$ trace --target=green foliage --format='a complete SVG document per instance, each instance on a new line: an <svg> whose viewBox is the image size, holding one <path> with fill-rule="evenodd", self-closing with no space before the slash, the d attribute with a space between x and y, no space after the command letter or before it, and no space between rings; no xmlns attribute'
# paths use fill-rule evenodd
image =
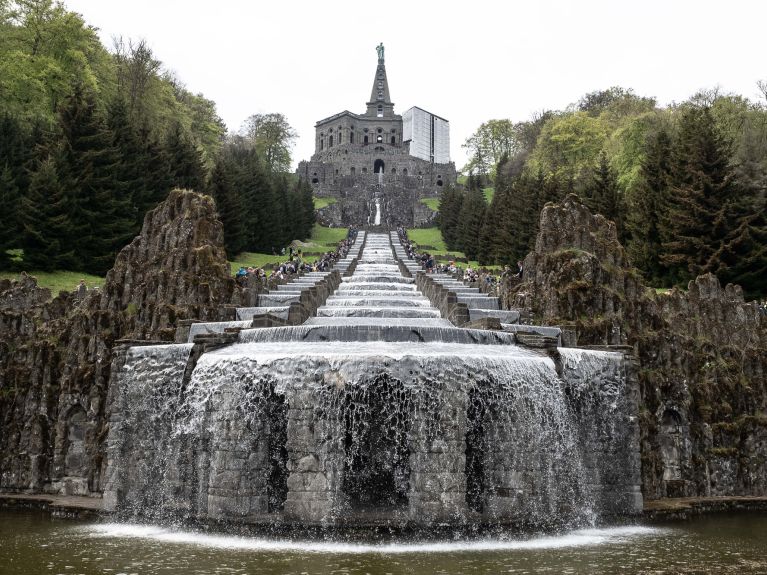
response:
<svg viewBox="0 0 767 575"><path fill-rule="evenodd" d="M654 99L635 95L632 91L615 87L590 93L565 111L541 113L526 122L508 123L512 135L508 158L502 158L495 169L494 195L488 199L489 209L483 218L477 245L479 262L503 264L523 257L534 244L540 211L547 202L559 202L567 193L574 192L593 210L613 220L632 261L654 286L682 285L700 272L714 272L722 282L740 283L749 299L767 294L764 278L767 270L767 229L765 212L767 193L767 106L733 95L721 95L717 90L700 92L684 103L667 109L657 107ZM459 224L465 193L443 195L438 221L449 248L463 248ZM488 148L480 145L490 123L484 123L466 144L473 155L469 168L490 172ZM469 190L477 186L477 176L471 172L464 183Z"/></svg>
<svg viewBox="0 0 767 575"><path fill-rule="evenodd" d="M292 146L297 136L297 132L292 128L283 114L277 113L255 114L247 119L242 130L242 135L254 145L258 153L273 172L290 172Z"/></svg>
<svg viewBox="0 0 767 575"><path fill-rule="evenodd" d="M623 214L624 210L621 205L622 197L618 187L617 179L610 165L606 153L602 152L599 157L598 165L594 171L591 181L585 191L584 198L585 202L593 212L604 215L608 219L614 221L618 227L619 238L622 234Z"/></svg>
<svg viewBox="0 0 767 575"><path fill-rule="evenodd" d="M533 169L539 168L555 174L560 180L571 181L579 180L588 175L607 139L607 128L599 119L591 116L584 112L561 115L544 124L531 160Z"/></svg>
<svg viewBox="0 0 767 575"><path fill-rule="evenodd" d="M479 187L475 187L469 190L462 202L457 229L457 248L465 253L467 258L472 259L477 259L479 252L480 233L485 216L485 212L487 208L484 195Z"/></svg>
<svg viewBox="0 0 767 575"><path fill-rule="evenodd" d="M439 208L439 228L447 248L453 250L458 250L460 245L459 230L460 216L465 194L461 189L449 186L442 193ZM469 183L473 180L473 175L470 174Z"/></svg>
<svg viewBox="0 0 767 575"><path fill-rule="evenodd" d="M315 218L314 200L311 187L306 181L289 179L283 174L273 172L261 159L253 143L242 138L234 137L229 140L222 150L212 173L209 189L210 194L216 199L219 215L224 225L226 249L229 254L236 254L243 251L275 253L294 239L305 240L310 236Z"/></svg>
<svg viewBox="0 0 767 575"><path fill-rule="evenodd" d="M672 142L667 132L663 130L649 138L641 167L639 182L627 195L627 217L626 226L629 237L627 248L632 261L644 272L648 280L653 284L662 283L665 272L659 260L662 253L661 218L668 205L668 189L671 173L671 156Z"/></svg>
<svg viewBox="0 0 767 575"><path fill-rule="evenodd" d="M516 128L509 119L497 119L488 121L480 125L476 132L469 137L462 146L467 149L470 158L464 170L482 175L488 175L493 179L495 175L495 167L503 156L513 153L517 147L517 137Z"/></svg>
<svg viewBox="0 0 767 575"><path fill-rule="evenodd" d="M191 94L173 75L160 73L161 66L144 41L135 43L117 40L111 55L99 42L95 29L87 26L80 16L51 0L18 0L0 2L0 157L0 267L17 267L5 256L7 247L24 246L26 256L25 264L49 270L65 266L102 275L111 265L117 252L139 229L146 212L164 199L173 185L204 191L209 170L220 147L225 128L215 112L215 105L200 94Z"/></svg>
<svg viewBox="0 0 767 575"><path fill-rule="evenodd" d="M727 148L716 130L710 110L706 107L692 107L684 111L680 121L678 138L673 151L669 209L664 219L662 235L664 239L661 261L669 270L670 279L675 283L685 283L699 274L710 270L716 266L714 255L725 243L734 229L740 190L734 180Z"/></svg>

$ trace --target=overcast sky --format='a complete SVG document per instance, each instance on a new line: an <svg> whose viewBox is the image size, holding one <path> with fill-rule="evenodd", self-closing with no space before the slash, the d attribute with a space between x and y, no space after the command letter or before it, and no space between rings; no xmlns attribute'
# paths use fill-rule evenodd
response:
<svg viewBox="0 0 767 575"><path fill-rule="evenodd" d="M109 47L113 36L147 40L157 57L185 83L188 89L216 101L218 112L230 130L237 130L250 114L281 111L300 135L294 150L294 163L313 154L314 122L345 109L361 114L370 95L377 62L375 46L383 41L390 90L397 114L416 105L450 120L451 155L459 170L467 159L460 145L482 122L492 118L528 119L535 111L564 108L589 92L616 85L634 89L638 95L654 96L662 105L686 99L701 88L717 87L755 99L759 97L755 81L767 78L766 1L645 0L641 1L490 1L475 0L428 2L415 0L375 2L333 1L64 0L68 8L82 14L88 24L98 27L103 41Z"/></svg>

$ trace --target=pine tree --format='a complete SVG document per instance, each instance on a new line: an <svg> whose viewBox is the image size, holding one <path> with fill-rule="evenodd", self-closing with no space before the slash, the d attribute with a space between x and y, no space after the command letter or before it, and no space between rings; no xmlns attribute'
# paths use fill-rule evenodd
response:
<svg viewBox="0 0 767 575"><path fill-rule="evenodd" d="M314 204L313 191L311 186L307 180L300 179L296 187L302 212L302 227L296 237L301 240L308 239L311 235L316 219Z"/></svg>
<svg viewBox="0 0 767 575"><path fill-rule="evenodd" d="M671 171L671 154L672 144L671 139L665 130L661 130L648 140L646 154L641 166L640 184L631 196L626 223L628 235L627 249L633 264L641 270L653 285L661 285L666 272L659 260L662 252L661 223L661 214L668 209L668 189Z"/></svg>
<svg viewBox="0 0 767 575"><path fill-rule="evenodd" d="M4 166L0 166L0 269L9 269L11 260L10 256L6 253L8 249L17 247L18 243L18 234L17 230L18 226L17 217L18 212L17 207L20 200L15 178L8 164Z"/></svg>
<svg viewBox="0 0 767 575"><path fill-rule="evenodd" d="M241 198L234 184L236 173L230 162L223 158L219 158L212 172L210 181L209 192L215 199L218 213L224 228L224 238L226 251L230 258L243 251L245 247L245 224Z"/></svg>
<svg viewBox="0 0 767 575"><path fill-rule="evenodd" d="M135 216L123 182L119 179L121 170L120 159L116 149L113 145L113 135L107 128L96 108L95 97L77 86L60 112L59 123L62 135L56 157L59 180L71 198L69 245L74 247L81 262L81 270L102 276L111 266L117 252L130 238L134 229Z"/></svg>
<svg viewBox="0 0 767 575"><path fill-rule="evenodd" d="M177 123L169 133L166 142L165 146L170 166L171 180L171 187L200 191L206 189L205 182L205 171L201 154L195 145L183 132L181 126Z"/></svg>
<svg viewBox="0 0 767 575"><path fill-rule="evenodd" d="M16 239L21 229L18 212L19 199L25 192L27 181L24 165L29 153L27 146L31 144L25 137L20 123L15 117L5 114L0 119L0 229L0 269L8 267L10 259L6 254L5 250L15 247L17 243Z"/></svg>
<svg viewBox="0 0 767 575"><path fill-rule="evenodd" d="M592 179L587 188L585 202L593 212L601 214L606 218L615 222L620 234L622 229L622 214L619 189L616 176L610 166L608 157L605 152L600 152L597 167L594 172Z"/></svg>
<svg viewBox="0 0 767 575"><path fill-rule="evenodd" d="M147 193L146 188L148 184L143 164L144 150L133 127L130 122L127 107L122 98L118 97L110 105L107 124L113 136L112 143L118 156L118 161L115 174L117 180L122 184L121 191L129 200L134 222L133 230L134 234L139 230L145 212L141 211Z"/></svg>
<svg viewBox="0 0 767 575"><path fill-rule="evenodd" d="M746 299L764 297L767 293L767 206L762 199L758 208L742 217L731 238L715 253L710 262L708 271L715 273L723 284L730 283L738 284L743 288Z"/></svg>
<svg viewBox="0 0 767 575"><path fill-rule="evenodd" d="M483 192L477 186L474 189L469 191L462 205L459 218L458 229L458 233L459 249L464 252L467 258L472 260L477 259L479 248L479 237L486 208L486 204Z"/></svg>
<svg viewBox="0 0 767 575"><path fill-rule="evenodd" d="M56 161L51 157L40 162L37 170L32 174L27 195L21 202L21 211L23 226L22 243L24 251L24 263L27 268L33 270L52 271L58 269L75 269L79 267L80 261L70 240L71 224L69 215L71 211L71 198L66 189L61 185L56 168Z"/></svg>
<svg viewBox="0 0 767 575"><path fill-rule="evenodd" d="M458 250L460 242L459 237L459 226L461 210L465 194L463 191L452 186L448 186L442 193L439 208L439 225L443 240L449 250Z"/></svg>
<svg viewBox="0 0 767 575"><path fill-rule="evenodd" d="M673 283L684 283L705 271L717 268L717 263L713 257L731 237L737 227L737 207L740 194L730 164L729 153L718 134L712 117L708 108L691 108L684 112L680 121L679 136L673 151L673 181L670 198L670 208L663 222L665 238L661 260L670 269L670 278Z"/></svg>

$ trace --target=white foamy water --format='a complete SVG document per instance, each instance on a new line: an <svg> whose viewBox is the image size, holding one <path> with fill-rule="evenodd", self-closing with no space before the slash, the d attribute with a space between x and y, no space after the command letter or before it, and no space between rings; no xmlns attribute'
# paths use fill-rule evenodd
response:
<svg viewBox="0 0 767 575"><path fill-rule="evenodd" d="M482 345L435 342L355 342L353 346L346 342L336 341L302 342L296 341L287 346L281 342L237 343L208 352L201 357L197 364L242 358L251 358L262 361L301 356L325 358L341 361L345 358L354 359L365 357L374 357L387 358L397 361L407 357L453 358L457 357L481 360L491 365L511 360L545 364L553 368L553 362L546 356L536 351L514 345ZM488 349L492 349L492 354L488 354Z"/></svg>
<svg viewBox="0 0 767 575"><path fill-rule="evenodd" d="M396 555L401 554L443 554L473 552L499 552L556 549L593 546L618 545L632 543L639 538L663 535L671 530L640 526L628 526L577 530L559 535L543 536L525 539L491 539L425 542L389 543L378 544L303 540L257 538L208 534L187 530L178 530L158 526L137 524L108 523L83 527L92 537L122 539L130 538L149 540L168 544L191 545L208 548L281 553L286 552L357 555L366 554Z"/></svg>

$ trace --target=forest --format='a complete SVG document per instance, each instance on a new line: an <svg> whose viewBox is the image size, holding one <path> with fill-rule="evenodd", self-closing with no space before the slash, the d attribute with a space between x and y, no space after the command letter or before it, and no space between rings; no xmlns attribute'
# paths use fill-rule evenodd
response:
<svg viewBox="0 0 767 575"><path fill-rule="evenodd" d="M295 133L281 114L256 114L247 119L239 133L230 133L217 114L215 103L191 91L155 57L146 42L115 38L108 48L82 17L51 0L22 0L0 3L0 270L75 270L102 276L111 266L117 252L139 232L145 213L163 200L171 189L178 187L211 193L217 200L226 231L226 245L230 257L241 251L270 251L292 240L308 238L315 220L310 187L289 173L290 149Z"/></svg>
<svg viewBox="0 0 767 575"><path fill-rule="evenodd" d="M682 103L661 107L653 98L636 95L632 90L616 87L587 94L563 111L545 111L526 121L488 120L464 144L470 156L466 189L454 188L444 192L439 209L439 225L448 249L459 250L484 265L507 265L524 258L534 245L541 207L574 192L594 211L615 222L618 234L632 261L654 287L686 286L687 281L706 271L716 274L722 283L740 283L749 299L767 294L767 216L764 209L767 186L767 82L757 82L765 100L757 102L715 89L699 92ZM496 190L488 207L481 188L491 183Z"/></svg>

